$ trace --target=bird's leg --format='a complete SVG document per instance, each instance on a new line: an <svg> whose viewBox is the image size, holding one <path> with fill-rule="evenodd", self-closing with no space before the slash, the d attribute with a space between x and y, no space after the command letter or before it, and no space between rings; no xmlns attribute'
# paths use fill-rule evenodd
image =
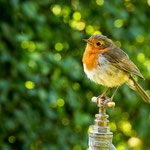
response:
<svg viewBox="0 0 150 150"><path fill-rule="evenodd" d="M107 99L106 95L111 88L108 88L105 92L97 97L97 100L103 98L101 97L106 97Z"/></svg>
<svg viewBox="0 0 150 150"><path fill-rule="evenodd" d="M112 96L111 97L111 98L106 99L104 103L105 106L107 103L112 101L114 96L116 93L119 87L120 86L117 86Z"/></svg>

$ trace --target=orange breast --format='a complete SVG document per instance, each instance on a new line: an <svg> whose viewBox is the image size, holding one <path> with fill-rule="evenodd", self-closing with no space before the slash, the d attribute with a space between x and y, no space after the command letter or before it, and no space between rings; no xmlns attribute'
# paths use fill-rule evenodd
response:
<svg viewBox="0 0 150 150"><path fill-rule="evenodd" d="M95 68L95 69L99 66L97 66L99 62L98 61L98 57L99 53L94 52L92 46L88 44L87 45L86 50L85 50L82 61L84 66L84 63L86 65L86 69L89 71Z"/></svg>

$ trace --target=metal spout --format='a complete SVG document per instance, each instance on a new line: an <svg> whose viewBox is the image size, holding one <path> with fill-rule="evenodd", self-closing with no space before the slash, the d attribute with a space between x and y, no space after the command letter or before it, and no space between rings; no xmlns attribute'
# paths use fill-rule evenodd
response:
<svg viewBox="0 0 150 150"><path fill-rule="evenodd" d="M92 102L96 103L99 108L99 113L95 115L96 118L94 122L95 122L93 128L93 130L89 132L89 150L117 150L112 143L113 135L113 134L114 133L110 132L109 123L108 117L109 117L106 113L106 107L115 106L113 101L111 105L110 104L105 106L104 105L104 101L107 99L104 97L101 99L97 99L97 97L93 97L92 100Z"/></svg>

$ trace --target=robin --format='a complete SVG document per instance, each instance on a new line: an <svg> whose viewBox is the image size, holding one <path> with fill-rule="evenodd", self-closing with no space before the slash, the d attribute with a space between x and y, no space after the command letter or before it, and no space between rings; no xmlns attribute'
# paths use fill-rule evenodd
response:
<svg viewBox="0 0 150 150"><path fill-rule="evenodd" d="M99 98L106 97L107 92L111 89L111 88L116 87L116 88L111 98L107 98L107 99L104 104L106 104L112 100L120 85L124 84L125 83L132 89L138 91L138 92L141 96L145 102L150 103L150 98L144 90L136 81L132 75L136 75L142 79L144 79L144 78L137 67L136 66L129 58L127 54L113 43L112 40L108 39L106 36L98 34L92 36L88 39L83 39L83 41L87 42L86 48L82 59L83 63L84 70L88 78L95 82L95 83L100 84L104 86L109 87L106 92L105 92L101 95L97 97Z"/></svg>

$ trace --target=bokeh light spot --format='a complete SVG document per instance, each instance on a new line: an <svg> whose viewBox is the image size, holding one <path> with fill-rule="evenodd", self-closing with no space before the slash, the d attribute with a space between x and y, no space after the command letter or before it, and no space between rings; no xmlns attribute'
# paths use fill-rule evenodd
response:
<svg viewBox="0 0 150 150"><path fill-rule="evenodd" d="M62 9L63 16L66 18L68 18L68 17L70 13L70 8L68 6L64 6Z"/></svg>
<svg viewBox="0 0 150 150"><path fill-rule="evenodd" d="M84 30L85 26L85 23L83 22L78 22L76 28L78 28L76 29L80 31Z"/></svg>
<svg viewBox="0 0 150 150"><path fill-rule="evenodd" d="M121 121L119 122L120 126L120 127L124 134L129 135L131 134L131 131L132 127L130 123L131 122L125 121Z"/></svg>
<svg viewBox="0 0 150 150"><path fill-rule="evenodd" d="M147 67L148 71L149 73L150 71L150 63Z"/></svg>
<svg viewBox="0 0 150 150"><path fill-rule="evenodd" d="M74 12L73 15L73 19L77 21L79 21L81 18L81 13L79 12Z"/></svg>
<svg viewBox="0 0 150 150"><path fill-rule="evenodd" d="M16 141L16 137L14 136L9 136L8 140L10 144L11 143L14 143Z"/></svg>
<svg viewBox="0 0 150 150"><path fill-rule="evenodd" d="M69 48L69 43L65 42L64 45L63 43L64 49L68 50Z"/></svg>
<svg viewBox="0 0 150 150"><path fill-rule="evenodd" d="M86 98L88 99L92 97L93 95L92 91L88 91L87 93L86 91Z"/></svg>
<svg viewBox="0 0 150 150"><path fill-rule="evenodd" d="M76 29L76 27L78 23L78 22L74 20L70 20L69 23L69 24L72 28Z"/></svg>
<svg viewBox="0 0 150 150"><path fill-rule="evenodd" d="M55 5L52 7L52 11L56 16L60 15L61 11L61 7L59 5Z"/></svg>
<svg viewBox="0 0 150 150"><path fill-rule="evenodd" d="M121 133L117 133L115 136L115 139L118 141L121 139L122 135Z"/></svg>
<svg viewBox="0 0 150 150"><path fill-rule="evenodd" d="M35 43L31 41L30 40L28 47L28 51L32 52L35 51L36 47Z"/></svg>
<svg viewBox="0 0 150 150"><path fill-rule="evenodd" d="M125 146L120 144L121 145L117 146L117 150L125 150Z"/></svg>
<svg viewBox="0 0 150 150"><path fill-rule="evenodd" d="M111 131L116 131L117 128L115 122L110 122L109 125Z"/></svg>
<svg viewBox="0 0 150 150"><path fill-rule="evenodd" d="M130 2L129 1L125 3L125 5L128 11L130 12L134 11L134 5Z"/></svg>
<svg viewBox="0 0 150 150"><path fill-rule="evenodd" d="M62 100L61 98L57 100L57 104L59 107L63 107L65 103L63 99Z"/></svg>
<svg viewBox="0 0 150 150"><path fill-rule="evenodd" d="M115 110L116 108L116 113L118 113L118 114L122 112L122 108L120 107L116 107Z"/></svg>
<svg viewBox="0 0 150 150"><path fill-rule="evenodd" d="M32 41L22 41L21 43L21 47L24 49L29 49L27 50L31 52L35 51L36 47L35 43Z"/></svg>
<svg viewBox="0 0 150 150"><path fill-rule="evenodd" d="M147 58L144 62L144 67L145 65L150 73L150 60L148 59Z"/></svg>
<svg viewBox="0 0 150 150"><path fill-rule="evenodd" d="M55 102L53 102L50 106L50 107L55 108L57 107L57 103Z"/></svg>
<svg viewBox="0 0 150 150"><path fill-rule="evenodd" d="M123 131L125 132L129 132L131 129L131 124L129 122L125 122L124 124L123 122Z"/></svg>
<svg viewBox="0 0 150 150"><path fill-rule="evenodd" d="M139 138L135 137L131 137L128 141L129 146L132 147L140 147L142 142L141 141Z"/></svg>
<svg viewBox="0 0 150 150"><path fill-rule="evenodd" d="M114 44L120 48L121 46L121 42L119 41L115 41Z"/></svg>
<svg viewBox="0 0 150 150"><path fill-rule="evenodd" d="M74 90L78 90L80 86L80 84L78 83L74 83L72 86L72 87Z"/></svg>
<svg viewBox="0 0 150 150"><path fill-rule="evenodd" d="M122 27L123 25L123 20L122 19L118 19L114 21L114 26L118 28Z"/></svg>
<svg viewBox="0 0 150 150"><path fill-rule="evenodd" d="M73 147L73 150L82 150L81 146L79 145L77 145Z"/></svg>
<svg viewBox="0 0 150 150"><path fill-rule="evenodd" d="M104 1L105 0L96 0L97 5L101 5L99 6L103 5Z"/></svg>
<svg viewBox="0 0 150 150"><path fill-rule="evenodd" d="M144 53L140 53L137 55L137 59L140 63L141 62L145 61L145 54Z"/></svg>
<svg viewBox="0 0 150 150"><path fill-rule="evenodd" d="M25 83L25 87L28 89L32 89L36 86L35 85L32 81L26 81Z"/></svg>
<svg viewBox="0 0 150 150"><path fill-rule="evenodd" d="M27 41L22 41L21 43L21 47L24 49L28 48L29 44L29 42Z"/></svg>
<svg viewBox="0 0 150 150"><path fill-rule="evenodd" d="M93 35L98 34L103 34L99 31L94 31Z"/></svg>
<svg viewBox="0 0 150 150"><path fill-rule="evenodd" d="M62 51L63 49L63 44L58 42L58 43L55 44L55 49L58 51Z"/></svg>
<svg viewBox="0 0 150 150"><path fill-rule="evenodd" d="M89 26L86 26L86 33L90 35L92 35L94 31L94 29L91 25L87 25Z"/></svg>
<svg viewBox="0 0 150 150"><path fill-rule="evenodd" d="M150 0L147 0L148 5L150 6Z"/></svg>
<svg viewBox="0 0 150 150"><path fill-rule="evenodd" d="M59 53L57 53L54 55L54 58L56 61L60 61L62 57L61 56Z"/></svg>
<svg viewBox="0 0 150 150"><path fill-rule="evenodd" d="M139 43L143 43L144 41L144 36L140 35L141 36L136 37L136 41Z"/></svg>
<svg viewBox="0 0 150 150"><path fill-rule="evenodd" d="M63 118L62 120L62 124L66 126L69 124L69 119L67 118Z"/></svg>
<svg viewBox="0 0 150 150"><path fill-rule="evenodd" d="M35 61L31 60L28 62L28 65L32 68L34 68L36 65Z"/></svg>

